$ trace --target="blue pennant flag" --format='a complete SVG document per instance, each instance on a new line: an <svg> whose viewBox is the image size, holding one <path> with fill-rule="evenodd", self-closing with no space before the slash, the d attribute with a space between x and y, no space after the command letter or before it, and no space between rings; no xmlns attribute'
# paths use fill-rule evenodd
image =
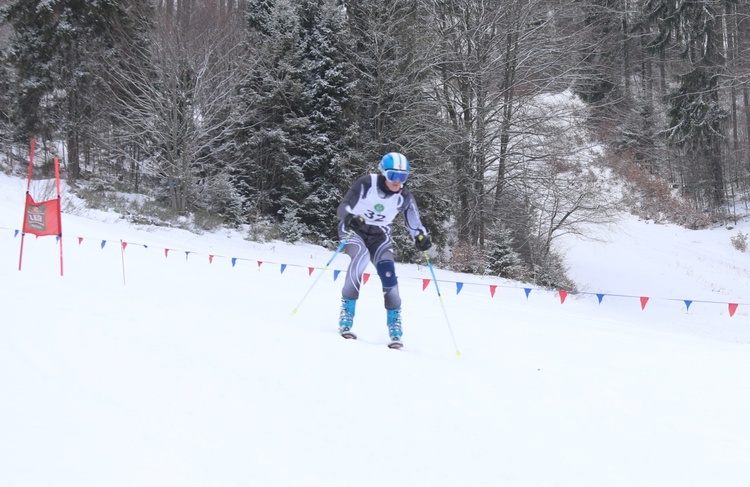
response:
<svg viewBox="0 0 750 487"><path fill-rule="evenodd" d="M456 285L457 289L456 290L456 294L458 295L462 289L463 285L463 283L461 282L457 282Z"/></svg>
<svg viewBox="0 0 750 487"><path fill-rule="evenodd" d="M102 240L101 245L101 247L103 250L106 244L106 240Z"/></svg>
<svg viewBox="0 0 750 487"><path fill-rule="evenodd" d="M19 232L19 231L17 228L14 232L14 238L18 236Z"/></svg>
<svg viewBox="0 0 750 487"><path fill-rule="evenodd" d="M190 253L190 252L191 251L185 251L186 259L187 261Z"/></svg>
<svg viewBox="0 0 750 487"><path fill-rule="evenodd" d="M603 300L604 294L599 294L600 293L596 294L596 295L598 299L599 304L601 304L602 300Z"/></svg>
<svg viewBox="0 0 750 487"><path fill-rule="evenodd" d="M231 262L233 268L234 267L236 263L237 259L237 258L232 257L234 258L231 258Z"/></svg>
<svg viewBox="0 0 750 487"><path fill-rule="evenodd" d="M286 264L281 264L280 271L282 275L285 270L287 266Z"/></svg>
<svg viewBox="0 0 750 487"><path fill-rule="evenodd" d="M529 296L529 295L532 290L531 288L524 288L525 293L526 295L527 300Z"/></svg>
<svg viewBox="0 0 750 487"><path fill-rule="evenodd" d="M686 306L686 311L689 311L690 305L691 305L693 301L691 300L684 300L684 302Z"/></svg>
<svg viewBox="0 0 750 487"><path fill-rule="evenodd" d="M333 274L333 278L335 282L337 278L341 271L339 270L334 270Z"/></svg>

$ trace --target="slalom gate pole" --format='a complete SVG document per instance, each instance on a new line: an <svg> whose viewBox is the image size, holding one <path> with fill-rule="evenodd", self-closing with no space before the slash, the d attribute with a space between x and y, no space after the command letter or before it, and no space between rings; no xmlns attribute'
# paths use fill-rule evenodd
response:
<svg viewBox="0 0 750 487"><path fill-rule="evenodd" d="M452 341L456 350L456 355L460 358L461 353L455 339L448 317L442 298L441 292L440 292L437 279L435 274L434 269L427 251L423 251L424 255L433 279L441 307L445 318L446 324L450 333Z"/></svg>
<svg viewBox="0 0 750 487"><path fill-rule="evenodd" d="M125 268L125 261L124 256L125 244L121 238L120 243L121 254L122 272L123 283L124 287L126 285Z"/></svg>
<svg viewBox="0 0 750 487"><path fill-rule="evenodd" d="M57 195L58 203L58 212L57 216L58 220L59 236L58 234L59 248L60 271L60 275L62 278L64 269L63 266L63 241L61 215L62 204L61 199L61 187L60 178L59 159L54 157L54 162L56 182Z"/></svg>
<svg viewBox="0 0 750 487"><path fill-rule="evenodd" d="M35 139L32 138L30 142L30 148L29 165L27 171L27 182L26 195L29 195L33 168L34 157L35 147ZM19 261L18 270L20 271L22 268L23 251L24 247L25 234L23 231L24 226L22 226L22 229L20 245ZM27 213L26 203L24 203L24 215L23 222L26 222Z"/></svg>
<svg viewBox="0 0 750 487"><path fill-rule="evenodd" d="M304 301L328 268L335 258L343 249L345 245L349 238L353 235L354 231L350 230L346 236L342 240L337 248L334 253L318 275L310 287L297 305L293 310L293 314L296 314L298 310Z"/></svg>

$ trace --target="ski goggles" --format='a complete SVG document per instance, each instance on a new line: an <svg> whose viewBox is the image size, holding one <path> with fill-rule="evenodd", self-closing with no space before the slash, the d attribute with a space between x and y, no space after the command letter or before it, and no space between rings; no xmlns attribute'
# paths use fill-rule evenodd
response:
<svg viewBox="0 0 750 487"><path fill-rule="evenodd" d="M399 182L403 184L407 181L408 177L408 172L395 170L385 170L384 174L387 180L391 182Z"/></svg>

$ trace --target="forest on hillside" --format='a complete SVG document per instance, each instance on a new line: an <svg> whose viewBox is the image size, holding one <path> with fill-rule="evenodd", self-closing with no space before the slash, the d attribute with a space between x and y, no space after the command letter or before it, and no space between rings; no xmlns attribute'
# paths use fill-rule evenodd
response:
<svg viewBox="0 0 750 487"><path fill-rule="evenodd" d="M144 194L173 214L229 225L247 225L270 238L329 245L335 238L335 208L353 180L375 169L382 155L393 150L406 154L415 169L409 181L426 225L443 252L440 257L455 270L526 279L544 285L558 285L566 278L555 239L588 223L607 222L622 204L646 218L672 221L693 228L732 218L750 188L750 1L725 0L0 0L0 148L12 171L23 170L31 138L37 139L40 171L50 170L52 158L59 156L69 187L92 198L119 192ZM395 225L402 260L418 257L401 225ZM627 183L617 196L606 178L614 174Z"/></svg>

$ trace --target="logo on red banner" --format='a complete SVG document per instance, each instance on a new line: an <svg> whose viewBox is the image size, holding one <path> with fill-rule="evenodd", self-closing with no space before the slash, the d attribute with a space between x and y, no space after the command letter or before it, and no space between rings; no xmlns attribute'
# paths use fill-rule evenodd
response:
<svg viewBox="0 0 750 487"><path fill-rule="evenodd" d="M27 195L26 208L26 217L24 221L24 225L23 232L33 234L38 236L53 235L60 235L60 221L59 200L57 199L38 203L34 202L30 195Z"/></svg>

